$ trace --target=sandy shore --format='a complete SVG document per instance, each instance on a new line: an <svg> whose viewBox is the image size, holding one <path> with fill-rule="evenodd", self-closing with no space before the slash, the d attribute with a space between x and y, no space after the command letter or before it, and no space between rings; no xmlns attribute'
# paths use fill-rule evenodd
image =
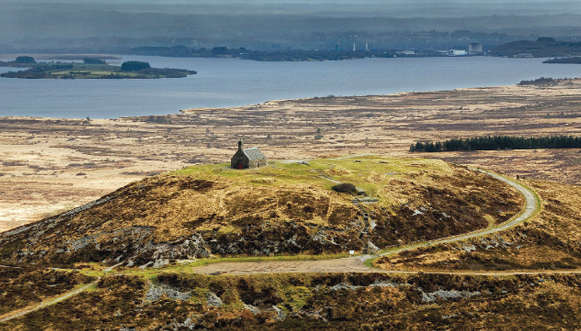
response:
<svg viewBox="0 0 581 331"><path fill-rule="evenodd" d="M237 140L242 138L247 146L259 146L269 159L304 159L366 153L386 153L409 157L417 156L439 158L462 164L482 167L509 174L581 184L581 154L578 149L560 150L493 151L426 154L408 154L409 145L418 140L438 140L496 134L532 136L581 133L581 109L578 97L581 93L581 80L560 82L557 86L513 86L377 96L320 98L269 102L263 104L236 108L187 110L183 114L102 120L71 120L19 117L0 117L0 232L91 201L132 181L148 176L200 163L228 162L236 147Z"/></svg>

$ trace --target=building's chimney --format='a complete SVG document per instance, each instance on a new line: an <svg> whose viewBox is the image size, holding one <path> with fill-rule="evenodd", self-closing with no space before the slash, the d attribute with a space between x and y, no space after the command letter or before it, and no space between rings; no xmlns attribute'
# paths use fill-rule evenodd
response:
<svg viewBox="0 0 581 331"><path fill-rule="evenodd" d="M238 143L238 150L242 150L242 147L243 143L241 139L240 139Z"/></svg>

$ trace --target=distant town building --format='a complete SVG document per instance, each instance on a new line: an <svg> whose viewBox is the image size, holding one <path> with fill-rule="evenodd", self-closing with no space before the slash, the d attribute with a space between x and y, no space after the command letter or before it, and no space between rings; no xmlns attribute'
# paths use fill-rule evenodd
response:
<svg viewBox="0 0 581 331"><path fill-rule="evenodd" d="M467 54L466 50L461 50L453 49L450 51L450 55L453 56L463 56L467 55Z"/></svg>
<svg viewBox="0 0 581 331"><path fill-rule="evenodd" d="M262 152L256 147L244 149L242 140L239 140L238 145L238 150L234 155L231 160L231 168L236 169L241 169L258 168L266 165L266 158Z"/></svg>
<svg viewBox="0 0 581 331"><path fill-rule="evenodd" d="M416 54L414 50L405 50L403 51L396 51L396 54L401 55L414 55Z"/></svg>
<svg viewBox="0 0 581 331"><path fill-rule="evenodd" d="M474 42L469 44L469 53L472 54L482 54L483 52L483 46L481 43L477 42Z"/></svg>
<svg viewBox="0 0 581 331"><path fill-rule="evenodd" d="M516 58L532 58L534 57L532 53L520 53L513 56Z"/></svg>

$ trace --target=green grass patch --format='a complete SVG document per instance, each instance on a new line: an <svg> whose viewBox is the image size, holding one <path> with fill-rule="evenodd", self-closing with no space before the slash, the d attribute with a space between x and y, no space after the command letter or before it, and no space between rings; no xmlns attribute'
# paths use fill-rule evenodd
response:
<svg viewBox="0 0 581 331"><path fill-rule="evenodd" d="M291 305L294 309L301 309L306 305L309 298L312 294L312 290L305 286L289 286L283 290L284 295L287 303Z"/></svg>
<svg viewBox="0 0 581 331"><path fill-rule="evenodd" d="M372 263L379 257L374 257L376 258L371 258L367 260L364 261L364 265L369 268L372 268L377 269L377 267Z"/></svg>
<svg viewBox="0 0 581 331"><path fill-rule="evenodd" d="M97 283L96 283L94 284L93 284L84 291L88 292L93 292L97 291Z"/></svg>
<svg viewBox="0 0 581 331"><path fill-rule="evenodd" d="M450 165L443 161L414 158L404 159L392 158L384 156L364 156L344 159L323 159L311 160L305 163L273 161L268 166L255 169L242 170L232 169L228 163L205 165L198 165L185 168L168 174L173 175L179 174L188 175L195 175L202 178L211 179L217 177L229 179L238 185L251 186L269 185L274 186L300 184L315 185L324 187L330 190L332 186L337 184L327 179L343 183L351 183L365 190L368 196L375 196L380 186L385 185L393 178L418 174L423 171L436 172L440 174L452 174L453 170Z"/></svg>

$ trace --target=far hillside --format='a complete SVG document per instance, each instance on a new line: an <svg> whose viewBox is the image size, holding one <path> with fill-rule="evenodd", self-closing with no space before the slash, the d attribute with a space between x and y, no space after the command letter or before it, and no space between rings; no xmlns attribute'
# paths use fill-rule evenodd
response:
<svg viewBox="0 0 581 331"><path fill-rule="evenodd" d="M353 158L312 160L308 162L277 162L253 170L235 170L224 164L195 166L133 183L90 204L33 224L0 234L0 258L4 263L66 265L82 262L122 263L128 266L162 266L175 260L215 256L261 256L307 254L345 254L349 251L373 252L379 249L465 233L503 222L520 211L523 203L520 195L510 187L484 174L438 160L400 159L375 156ZM337 183L350 183L358 189L352 190L337 189Z"/></svg>
<svg viewBox="0 0 581 331"><path fill-rule="evenodd" d="M558 41L553 38L541 37L534 41L526 40L521 40L503 44L491 50L491 54L495 56L514 57L565 57L581 55L581 42L574 42Z"/></svg>

